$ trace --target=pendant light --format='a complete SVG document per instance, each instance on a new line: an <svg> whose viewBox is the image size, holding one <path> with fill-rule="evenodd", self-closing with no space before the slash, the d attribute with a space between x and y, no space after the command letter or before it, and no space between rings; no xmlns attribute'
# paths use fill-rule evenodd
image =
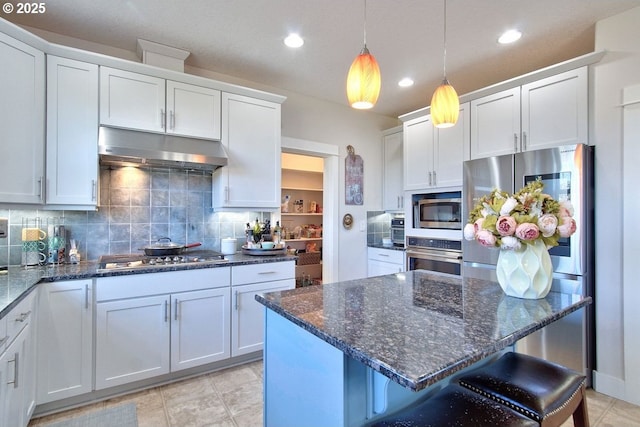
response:
<svg viewBox="0 0 640 427"><path fill-rule="evenodd" d="M435 91L432 97L430 108L430 112L433 125L439 128L445 128L454 126L458 120L459 112L459 101L457 93L446 77L446 0L444 0L444 53L443 57L444 67L444 77L441 85Z"/></svg>
<svg viewBox="0 0 640 427"><path fill-rule="evenodd" d="M353 108L360 109L369 109L374 106L378 98L381 84L380 71L377 61L370 53L366 45L366 0L364 0L364 46L360 54L356 57L351 66L347 78L347 95L349 103Z"/></svg>

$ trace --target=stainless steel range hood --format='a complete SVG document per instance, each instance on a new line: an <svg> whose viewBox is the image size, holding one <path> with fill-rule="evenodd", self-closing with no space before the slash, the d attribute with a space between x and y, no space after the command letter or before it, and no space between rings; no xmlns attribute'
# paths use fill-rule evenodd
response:
<svg viewBox="0 0 640 427"><path fill-rule="evenodd" d="M118 165L151 166L212 171L227 164L227 155L220 141L207 140L185 137L106 127L101 126L99 130L99 147L100 163L106 165Z"/></svg>

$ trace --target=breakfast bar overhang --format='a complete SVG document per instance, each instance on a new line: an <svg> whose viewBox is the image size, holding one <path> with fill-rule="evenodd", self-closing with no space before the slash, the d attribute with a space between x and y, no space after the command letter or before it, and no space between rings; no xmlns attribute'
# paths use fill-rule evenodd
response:
<svg viewBox="0 0 640 427"><path fill-rule="evenodd" d="M268 427L289 426L362 426L437 391L460 371L495 358L521 338L591 303L591 297L551 292L544 299L530 300L506 296L496 282L428 273L417 270L409 272L270 293L255 298L265 306L264 388L264 425Z"/></svg>

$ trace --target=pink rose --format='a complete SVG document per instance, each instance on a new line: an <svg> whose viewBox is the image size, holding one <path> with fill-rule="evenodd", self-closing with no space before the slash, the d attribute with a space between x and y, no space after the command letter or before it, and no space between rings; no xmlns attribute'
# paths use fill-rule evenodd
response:
<svg viewBox="0 0 640 427"><path fill-rule="evenodd" d="M476 233L481 230L483 229L483 223L485 219L483 218L478 218L475 222L474 224L475 230Z"/></svg>
<svg viewBox="0 0 640 427"><path fill-rule="evenodd" d="M576 231L577 226L575 220L570 217L566 216L562 218L562 224L558 226L559 235L564 238L569 237Z"/></svg>
<svg viewBox="0 0 640 427"><path fill-rule="evenodd" d="M540 233L537 225L530 223L525 223L518 225L516 229L515 234L519 239L524 240L530 241L534 240L538 237Z"/></svg>
<svg viewBox="0 0 640 427"><path fill-rule="evenodd" d="M500 216L496 222L496 229L498 233L502 236L509 236L513 235L516 229L517 225L516 221L513 217L509 216Z"/></svg>
<svg viewBox="0 0 640 427"><path fill-rule="evenodd" d="M552 236L555 232L558 224L558 220L556 216L552 214L543 214L538 220L537 225L541 232L544 237L548 237Z"/></svg>
<svg viewBox="0 0 640 427"><path fill-rule="evenodd" d="M476 238L480 244L486 247L491 247L495 246L496 242L496 238L490 231L486 230L481 230L476 234Z"/></svg>

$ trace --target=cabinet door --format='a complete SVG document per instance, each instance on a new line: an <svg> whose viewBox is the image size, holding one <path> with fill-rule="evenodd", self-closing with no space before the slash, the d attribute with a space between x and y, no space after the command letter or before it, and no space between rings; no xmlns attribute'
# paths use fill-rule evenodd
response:
<svg viewBox="0 0 640 427"><path fill-rule="evenodd" d="M26 338L31 332L30 324L22 330L0 358L0 378L3 381L0 383L2 398L3 410L0 414L0 426L26 426L28 421L25 417L26 408L25 410L24 387L23 380L25 372L25 367L24 362Z"/></svg>
<svg viewBox="0 0 640 427"><path fill-rule="evenodd" d="M170 369L169 347L170 343L170 317L169 296L156 296L97 303L96 308L96 390L123 384L168 373Z"/></svg>
<svg viewBox="0 0 640 427"><path fill-rule="evenodd" d="M383 262L376 260L368 259L368 277L372 277L391 274L399 273L404 271L403 266L393 263Z"/></svg>
<svg viewBox="0 0 640 427"><path fill-rule="evenodd" d="M383 210L401 210L403 206L403 134L402 132L397 132L383 137L384 174L383 179Z"/></svg>
<svg viewBox="0 0 640 427"><path fill-rule="evenodd" d="M47 56L47 189L46 194L47 204L97 206L98 142L98 65L52 56Z"/></svg>
<svg viewBox="0 0 640 427"><path fill-rule="evenodd" d="M281 108L280 104L260 100L238 95L223 93L222 130L222 141L228 153L228 166L215 170L213 179L214 187L213 201L214 207L280 208L281 156Z"/></svg>
<svg viewBox="0 0 640 427"><path fill-rule="evenodd" d="M471 101L471 148L470 153L471 159L482 158L505 154L510 154L520 151L520 87L517 87Z"/></svg>
<svg viewBox="0 0 640 427"><path fill-rule="evenodd" d="M434 134L432 121L429 115L418 118L409 121L404 124L404 186L405 190L414 190L427 188L432 186L433 174L433 154Z"/></svg>
<svg viewBox="0 0 640 427"><path fill-rule="evenodd" d="M93 287L91 279L48 283L41 285L38 309L38 385L37 398L38 404L45 403L90 392L92 388L93 309L92 296Z"/></svg>
<svg viewBox="0 0 640 427"><path fill-rule="evenodd" d="M588 142L588 77L587 66L563 73L522 86L522 137L523 151Z"/></svg>
<svg viewBox="0 0 640 427"><path fill-rule="evenodd" d="M214 139L219 140L221 135L221 92L217 90L183 83L172 81L167 81L167 104L168 120L166 128L167 133L202 138Z"/></svg>
<svg viewBox="0 0 640 427"><path fill-rule="evenodd" d="M110 126L157 132L165 132L165 79L100 66L100 124Z"/></svg>
<svg viewBox="0 0 640 427"><path fill-rule="evenodd" d="M0 32L0 91L2 102L0 102L0 133L2 142L0 146L0 203L15 203L40 204L44 202L44 157L45 71L45 62L43 53Z"/></svg>
<svg viewBox="0 0 640 427"><path fill-rule="evenodd" d="M171 350L171 370L175 371L221 360L230 357L230 288L225 288L189 292L172 295Z"/></svg>
<svg viewBox="0 0 640 427"><path fill-rule="evenodd" d="M434 149L434 180L435 186L439 187L462 186L463 176L463 164L465 152L468 152L468 148L470 141L470 120L469 104L467 103L460 106L459 119L455 126L436 130L436 143Z"/></svg>
<svg viewBox="0 0 640 427"><path fill-rule="evenodd" d="M231 355L236 356L262 350L264 339L264 306L259 303L255 300L255 294L290 289L295 288L295 279L288 279L277 281L248 285L236 286L232 288L233 296L232 323L232 344Z"/></svg>

